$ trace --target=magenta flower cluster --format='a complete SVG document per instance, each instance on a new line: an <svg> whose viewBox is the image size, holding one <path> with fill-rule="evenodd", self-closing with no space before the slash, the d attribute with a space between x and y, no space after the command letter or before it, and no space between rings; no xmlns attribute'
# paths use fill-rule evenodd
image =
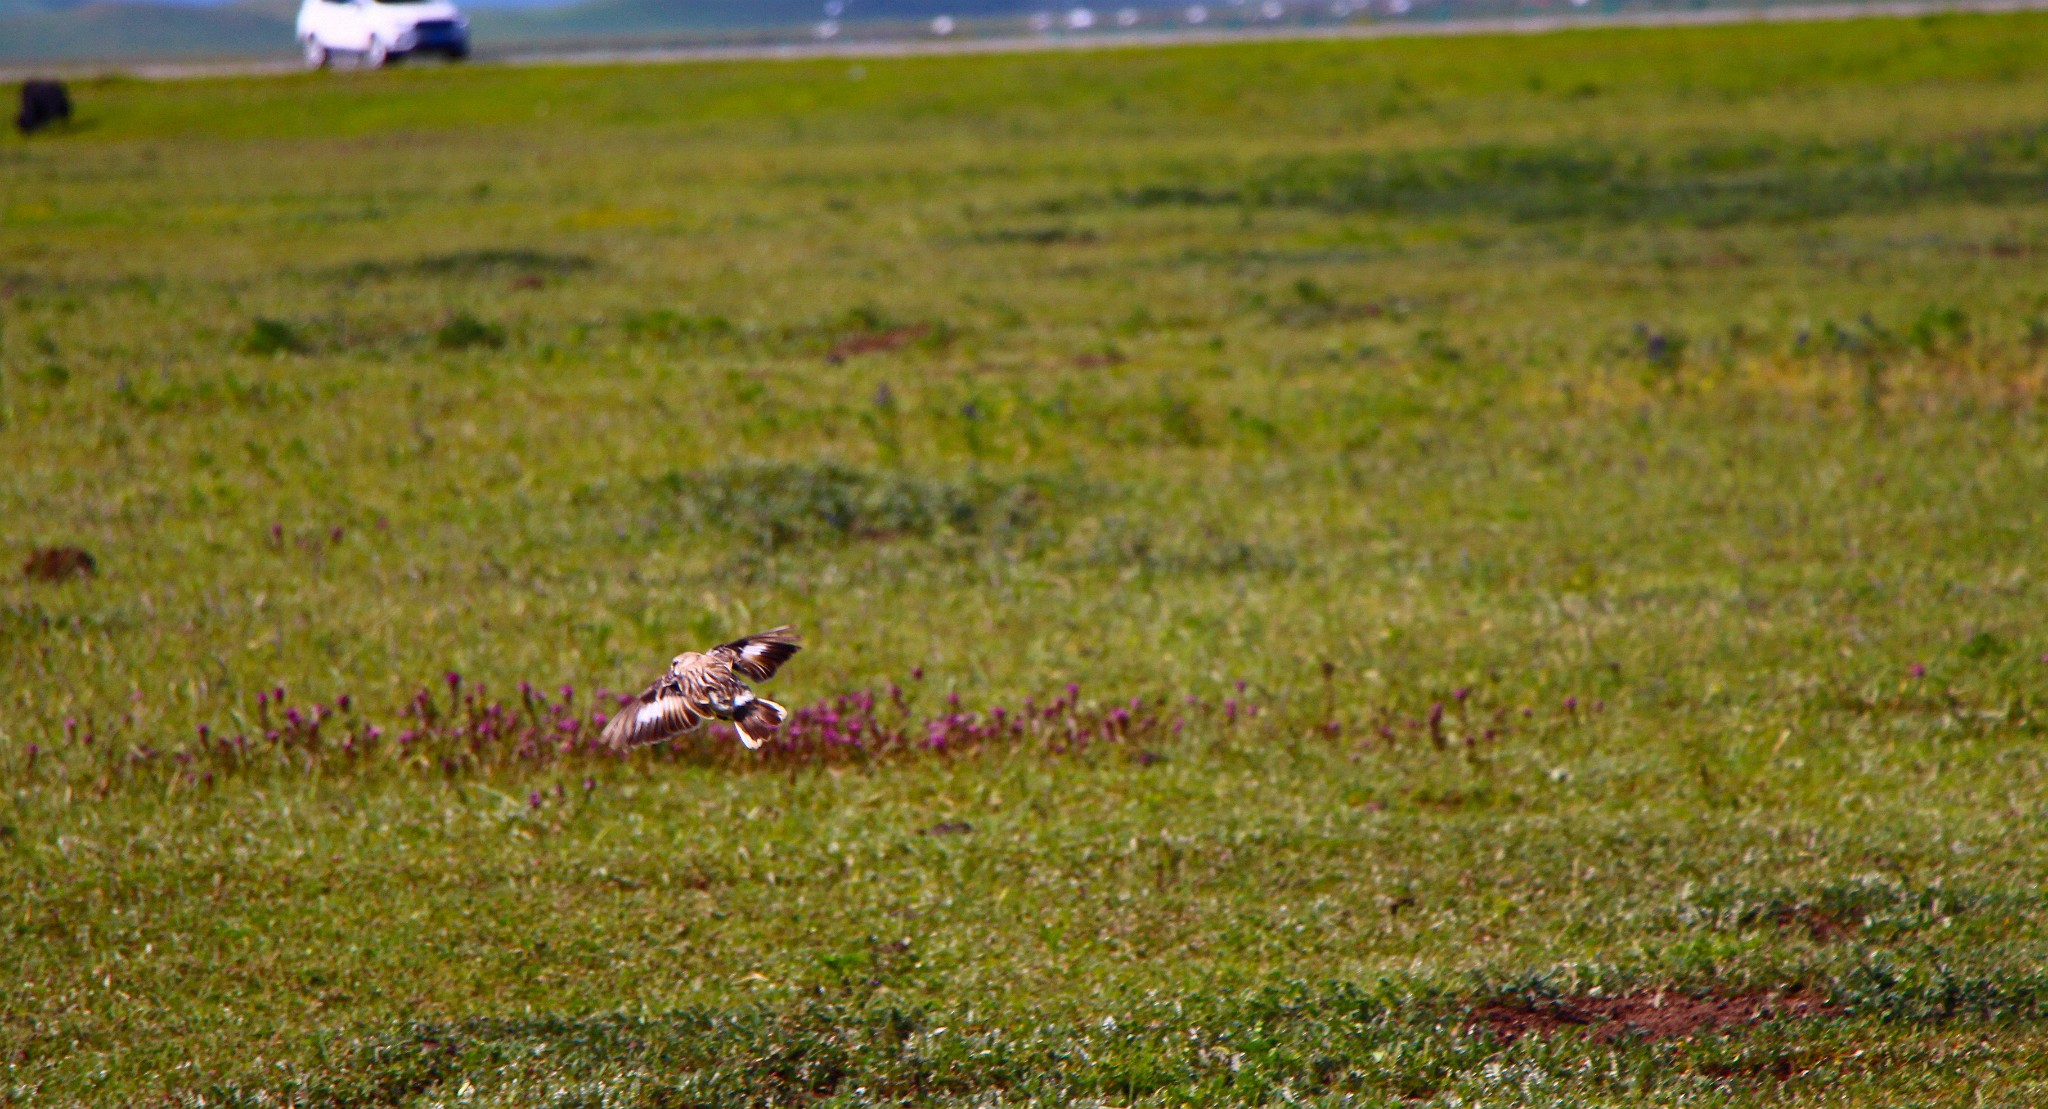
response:
<svg viewBox="0 0 2048 1109"><path fill-rule="evenodd" d="M781 730L758 752L744 749L731 725L720 721L668 743L628 752L612 751L599 740L608 716L634 698L599 688L586 707L570 685L552 692L521 682L514 697L498 697L454 671L410 696L388 727L364 718L346 693L329 701L291 701L282 686L258 693L249 727L198 727L192 745L171 754L187 784L209 784L217 774L266 766L289 770L378 766L455 776L517 768L540 769L633 759L731 767L858 763L897 757L965 754L995 748L1029 749L1055 755L1078 753L1098 744L1125 744L1138 749L1177 738L1192 720L1224 729L1258 717L1263 708L1240 696L1214 703L1190 696L1177 705L1157 696L1091 700L1073 683L1055 696L977 710L964 707L957 692L944 695L941 712L918 711L918 669L907 688L894 682L882 691L847 692L794 708ZM154 762L164 755L141 746L127 755L129 763ZM91 742L74 726L72 743Z"/></svg>
<svg viewBox="0 0 2048 1109"><path fill-rule="evenodd" d="M964 711L958 693L947 694L944 712L924 717L914 713L904 687L892 683L882 695L866 691L844 694L793 710L780 732L765 744L759 756L785 763L850 762L902 754L955 754L1000 747L1030 747L1054 754L1071 754L1102 743L1139 744L1169 740L1183 730L1189 713L1215 714L1215 709L1192 697L1182 711L1169 712L1164 698L1137 698L1097 701L1083 698L1079 686L1069 683L1062 693L1044 701L1028 697L1015 706L996 705L980 711ZM1224 716L1233 721L1241 710L1231 701ZM715 730L706 738L722 744L726 737Z"/></svg>
<svg viewBox="0 0 2048 1109"><path fill-rule="evenodd" d="M444 676L445 694L421 687L399 711L399 721L390 730L356 715L352 698L346 693L329 702L290 703L282 686L257 694L254 728L216 730L201 724L193 751L179 753L180 761L201 761L190 777L205 782L214 770L239 768L265 762L312 768L317 763L382 761L408 768L454 774L516 764L535 765L595 752L601 725L573 709L574 689L565 686L557 699L522 683L517 702L491 698L481 684L466 684L460 674L450 672ZM155 757L145 747L137 757Z"/></svg>
<svg viewBox="0 0 2048 1109"><path fill-rule="evenodd" d="M551 691L521 682L515 696L499 697L454 671L415 691L386 726L365 718L347 693L329 700L292 701L281 686L262 691L234 727L199 726L192 744L167 754L147 745L94 747L92 724L66 720L66 747L99 752L98 761L123 772L101 777L105 783L147 763L171 762L180 782L204 786L220 774L265 768L290 771L377 767L450 776L577 768L587 794L598 782L585 768L631 760L732 768L870 763L883 759L961 755L997 749L1069 756L1103 744L1123 746L1146 765L1193 724L1198 734L1219 737L1270 715L1274 727L1296 726L1335 742L1354 730L1360 745L1396 747L1418 740L1441 750L1492 744L1535 722L1535 709L1487 705L1470 688L1459 688L1418 714L1386 706L1350 723L1334 719L1334 698L1310 719L1258 703L1238 681L1233 694L1219 697L1091 697L1071 683L1050 697L971 709L956 692L942 695L931 711L920 668L903 684L839 694L793 708L782 728L757 752L744 748L731 724L718 722L664 744L630 751L613 751L600 741L604 725L634 697L599 688L584 700L567 684ZM1564 697L1551 718L1570 725L1605 710L1605 703ZM26 757L31 770L47 752L31 746ZM528 799L538 808L547 798L537 792Z"/></svg>

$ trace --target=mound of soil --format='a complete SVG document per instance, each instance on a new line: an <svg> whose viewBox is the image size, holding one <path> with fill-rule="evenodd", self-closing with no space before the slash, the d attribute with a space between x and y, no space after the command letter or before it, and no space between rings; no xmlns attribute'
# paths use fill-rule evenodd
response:
<svg viewBox="0 0 2048 1109"><path fill-rule="evenodd" d="M1811 906L1801 905L1779 910L1773 917L1773 922L1781 928L1789 930L1805 930L1815 943L1829 943L1849 941L1855 938L1855 929L1835 917Z"/></svg>
<svg viewBox="0 0 2048 1109"><path fill-rule="evenodd" d="M1516 998L1493 1002L1473 1012L1474 1024L1489 1028L1503 1042L1512 1042L1526 1035L1544 1036L1576 1031L1595 1041L1608 1042L1632 1035L1649 1040L1670 1039L1775 1020L1802 1020L1828 1016L1837 1011L1821 999L1797 994L1751 993L1729 996L1694 996L1671 991L1644 991L1613 997L1577 996L1538 1000Z"/></svg>
<svg viewBox="0 0 2048 1109"><path fill-rule="evenodd" d="M919 324L880 331L866 332L844 338L832 346L827 355L827 361L836 364L856 355L892 351L918 341L932 332L930 324Z"/></svg>
<svg viewBox="0 0 2048 1109"><path fill-rule="evenodd" d="M23 576L31 580L59 582L75 578L92 576L96 571L96 562L89 552L75 546L58 546L34 549L23 566Z"/></svg>

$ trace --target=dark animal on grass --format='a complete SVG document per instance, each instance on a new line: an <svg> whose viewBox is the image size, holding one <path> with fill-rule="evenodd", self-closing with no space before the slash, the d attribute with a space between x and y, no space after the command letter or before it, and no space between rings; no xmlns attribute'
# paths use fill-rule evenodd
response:
<svg viewBox="0 0 2048 1109"><path fill-rule="evenodd" d="M609 720L602 735L604 742L616 750L665 741L693 729L711 718L733 722L748 749L758 749L780 726L788 714L782 705L758 697L743 680L766 681L799 650L800 637L794 628L783 626L717 646L704 653L689 652L676 656L666 673Z"/></svg>
<svg viewBox="0 0 2048 1109"><path fill-rule="evenodd" d="M56 123L69 123L72 117L72 103L64 83L52 80L31 79L24 82L21 88L21 107L15 125L26 136Z"/></svg>
<svg viewBox="0 0 2048 1109"><path fill-rule="evenodd" d="M23 566L23 576L32 580L56 582L93 575L96 571L96 564L92 554L73 545L34 549Z"/></svg>

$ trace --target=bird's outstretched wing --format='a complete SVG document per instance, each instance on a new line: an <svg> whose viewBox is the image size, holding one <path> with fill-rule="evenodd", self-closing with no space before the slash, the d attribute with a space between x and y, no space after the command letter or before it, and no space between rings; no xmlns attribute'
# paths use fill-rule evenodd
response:
<svg viewBox="0 0 2048 1109"><path fill-rule="evenodd" d="M622 706L606 725L600 739L615 751L665 741L697 727L709 713L701 710L666 677L651 686L638 697Z"/></svg>
<svg viewBox="0 0 2048 1109"><path fill-rule="evenodd" d="M800 650L801 637L794 627L783 626L751 635L714 648L708 653L709 657L724 663L740 675L755 681L765 681L771 678L780 666Z"/></svg>

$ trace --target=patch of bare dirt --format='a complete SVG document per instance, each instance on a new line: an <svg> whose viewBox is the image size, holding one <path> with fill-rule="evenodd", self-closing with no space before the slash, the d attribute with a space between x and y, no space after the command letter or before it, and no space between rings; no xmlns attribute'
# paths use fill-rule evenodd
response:
<svg viewBox="0 0 2048 1109"><path fill-rule="evenodd" d="M865 332L849 336L835 343L827 353L827 361L837 364L852 356L896 350L921 340L932 332L931 324L918 324L879 331Z"/></svg>
<svg viewBox="0 0 2048 1109"><path fill-rule="evenodd" d="M90 576L96 573L96 563L92 555L84 549L72 546L35 548L23 566L23 576L32 580L55 582Z"/></svg>
<svg viewBox="0 0 2048 1109"><path fill-rule="evenodd" d="M1779 927L1788 930L1804 930L1815 943L1831 943L1848 941L1855 938L1856 930L1835 917L1812 906L1800 905L1779 910L1774 916L1773 921Z"/></svg>
<svg viewBox="0 0 2048 1109"><path fill-rule="evenodd" d="M1518 998L1493 1002L1473 1012L1474 1025L1490 1029L1501 1041L1510 1043L1525 1036L1547 1036L1574 1031L1600 1043L1633 1036L1648 1040L1662 1040L1780 1020L1803 1020L1829 1016L1837 1011L1821 999L1801 994L1751 993L1722 997L1701 997L1663 990L1638 992L1614 997L1581 996L1536 1000Z"/></svg>

